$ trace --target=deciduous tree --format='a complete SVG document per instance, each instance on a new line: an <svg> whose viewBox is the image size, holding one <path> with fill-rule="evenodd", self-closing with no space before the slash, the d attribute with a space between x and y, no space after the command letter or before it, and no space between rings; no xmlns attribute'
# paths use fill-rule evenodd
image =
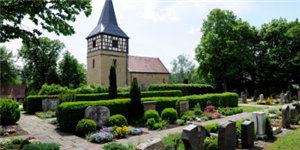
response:
<svg viewBox="0 0 300 150"><path fill-rule="evenodd" d="M19 72L18 68L14 62L17 60L14 60L15 56L13 55L12 51L8 49L4 46L0 46L0 64L1 84L15 84L18 77Z"/></svg>

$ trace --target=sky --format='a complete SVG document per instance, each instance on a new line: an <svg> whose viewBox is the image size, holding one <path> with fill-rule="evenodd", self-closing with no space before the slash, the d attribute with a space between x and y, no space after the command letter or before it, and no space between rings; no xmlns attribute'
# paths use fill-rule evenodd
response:
<svg viewBox="0 0 300 150"><path fill-rule="evenodd" d="M259 29L262 24L268 23L275 19L284 18L289 22L294 21L300 17L300 0L240 0L151 0L113 0L113 3L119 27L130 37L129 42L129 55L139 56L158 57L171 73L172 67L171 62L179 55L183 54L188 55L190 60L193 60L197 67L199 63L193 59L195 58L194 50L200 42L202 34L200 31L203 21L207 19L209 12L215 8L231 11L238 17ZM88 18L82 13L77 17L75 22L70 22L76 32L74 35L69 36L57 35L54 33L49 33L45 30L42 30L41 26L36 26L26 18L22 22L23 27L29 29L39 29L43 32L43 36L53 39L58 39L65 44L66 47L61 54L66 50L70 51L75 58L81 63L87 64L86 60L87 54L87 43L86 38L93 29L97 25L105 0L92 0L92 4L93 9L92 13ZM4 43L0 43L13 51L14 55L17 55L17 51L22 45L22 39L17 39ZM17 65L22 66L22 60L18 59Z"/></svg>

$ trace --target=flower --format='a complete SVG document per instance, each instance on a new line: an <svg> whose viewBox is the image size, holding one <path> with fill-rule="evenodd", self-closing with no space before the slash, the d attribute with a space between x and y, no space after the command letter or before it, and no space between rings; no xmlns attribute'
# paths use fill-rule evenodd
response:
<svg viewBox="0 0 300 150"><path fill-rule="evenodd" d="M115 133L113 132L109 132L101 131L99 132L88 136L87 139L92 142L102 143L110 141L115 137Z"/></svg>
<svg viewBox="0 0 300 150"><path fill-rule="evenodd" d="M110 131L112 127L106 127L102 129L100 130L102 131L109 132Z"/></svg>

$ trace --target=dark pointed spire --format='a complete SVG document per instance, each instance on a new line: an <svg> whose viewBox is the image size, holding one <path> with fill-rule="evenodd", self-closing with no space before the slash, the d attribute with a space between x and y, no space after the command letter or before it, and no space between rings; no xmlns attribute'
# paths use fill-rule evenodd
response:
<svg viewBox="0 0 300 150"><path fill-rule="evenodd" d="M112 0L106 0L106 1L103 8L100 18L97 25L93 30L88 36L87 38L88 38L100 33L104 33L114 35L123 37L128 38L129 38L118 26L114 10L112 2Z"/></svg>

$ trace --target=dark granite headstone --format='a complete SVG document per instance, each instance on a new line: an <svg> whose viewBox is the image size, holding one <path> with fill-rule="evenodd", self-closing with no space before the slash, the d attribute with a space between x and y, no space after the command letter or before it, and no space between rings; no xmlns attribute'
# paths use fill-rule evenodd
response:
<svg viewBox="0 0 300 150"><path fill-rule="evenodd" d="M282 109L282 127L285 128L289 127L290 125L290 118L289 109L289 105L284 105Z"/></svg>
<svg viewBox="0 0 300 150"><path fill-rule="evenodd" d="M236 130L236 122L233 122L232 121L223 123L219 126L218 141L218 149L221 150L235 150L236 148Z"/></svg>
<svg viewBox="0 0 300 150"><path fill-rule="evenodd" d="M204 140L206 137L206 132L204 127L202 126L194 125L190 125L183 129L182 136L182 140L184 144L185 148L185 150L203 150L203 146Z"/></svg>
<svg viewBox="0 0 300 150"><path fill-rule="evenodd" d="M287 94L284 95L285 103L289 103L289 95Z"/></svg>
<svg viewBox="0 0 300 150"><path fill-rule="evenodd" d="M242 95L243 103L247 103L247 99L246 95L243 95L243 97Z"/></svg>
<svg viewBox="0 0 300 150"><path fill-rule="evenodd" d="M257 100L257 90L255 90L254 93L254 100L252 101L256 102Z"/></svg>
<svg viewBox="0 0 300 150"><path fill-rule="evenodd" d="M242 125L241 127L242 131L241 130L242 134L242 138L241 136L242 142L242 148L248 148L254 146L254 125L253 121L245 121Z"/></svg>
<svg viewBox="0 0 300 150"><path fill-rule="evenodd" d="M300 102L300 89L298 89L298 99Z"/></svg>
<svg viewBox="0 0 300 150"><path fill-rule="evenodd" d="M189 101L180 101L180 115L183 113L188 111L189 109Z"/></svg>
<svg viewBox="0 0 300 150"><path fill-rule="evenodd" d="M296 106L291 106L291 120L295 123L297 119L299 114L298 111L298 105L294 105Z"/></svg>
<svg viewBox="0 0 300 150"><path fill-rule="evenodd" d="M108 125L108 121L110 117L110 111L107 107L103 106L88 106L85 110L85 115L84 113L85 117L83 118L87 119L94 120L97 126L97 127L101 127L106 126Z"/></svg>
<svg viewBox="0 0 300 150"><path fill-rule="evenodd" d="M246 88L245 93L246 97L249 98L249 94Z"/></svg>

